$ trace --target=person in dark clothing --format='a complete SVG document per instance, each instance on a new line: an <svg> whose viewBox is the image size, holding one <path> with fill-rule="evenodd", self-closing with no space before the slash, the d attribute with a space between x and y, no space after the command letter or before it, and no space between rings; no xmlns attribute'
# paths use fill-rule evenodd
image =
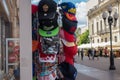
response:
<svg viewBox="0 0 120 80"><path fill-rule="evenodd" d="M93 61L96 56L97 60L99 60L99 54L97 50L95 49L93 49Z"/></svg>
<svg viewBox="0 0 120 80"><path fill-rule="evenodd" d="M92 50L90 49L88 49L88 56L89 60L92 58L90 58L92 55Z"/></svg>
<svg viewBox="0 0 120 80"><path fill-rule="evenodd" d="M92 58L94 61L94 58L96 54L96 51L93 47L92 52Z"/></svg>
<svg viewBox="0 0 120 80"><path fill-rule="evenodd" d="M81 50L81 60L83 60L84 54L84 50L82 48Z"/></svg>
<svg viewBox="0 0 120 80"><path fill-rule="evenodd" d="M102 52L103 52L101 47L100 52L100 57L104 56L102 54Z"/></svg>
<svg viewBox="0 0 120 80"><path fill-rule="evenodd" d="M78 49L78 58L80 55L80 49Z"/></svg>

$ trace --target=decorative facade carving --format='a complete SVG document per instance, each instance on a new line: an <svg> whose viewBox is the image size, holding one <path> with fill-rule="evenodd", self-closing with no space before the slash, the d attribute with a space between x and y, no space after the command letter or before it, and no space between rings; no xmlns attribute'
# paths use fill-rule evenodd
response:
<svg viewBox="0 0 120 80"><path fill-rule="evenodd" d="M108 5L112 5L113 11L112 10L113 13L112 14L115 12L119 13L120 16L120 5L119 7L120 3L119 0L98 0L98 5L95 5L93 8L89 9L88 13L87 17L88 15L88 23L91 23L88 25L89 29L88 27L90 34L91 35L95 38L92 38L95 39L96 38L97 39L93 41L96 42L97 42L98 38L100 43L102 39L104 42L106 37L105 38L106 34L108 39L107 39L109 42L109 37L110 37L108 33L110 32L109 27L110 26L105 26L104 22L102 18L102 14L104 11L108 11L107 10ZM113 37L114 38L114 35L118 35L117 38L118 36L117 40L118 39L117 41L119 41L120 31L120 23L118 20L117 23L116 27L113 26L112 28L114 29L112 29ZM89 0L92 1L94 0ZM88 6L90 6L89 4ZM112 40L114 41L114 39ZM96 35L98 36L95 36Z"/></svg>

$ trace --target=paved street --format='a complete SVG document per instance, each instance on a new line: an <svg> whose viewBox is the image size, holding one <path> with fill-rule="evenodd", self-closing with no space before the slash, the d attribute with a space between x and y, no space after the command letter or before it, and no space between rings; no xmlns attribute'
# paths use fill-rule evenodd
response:
<svg viewBox="0 0 120 80"><path fill-rule="evenodd" d="M0 69L0 80L2 80L2 79L3 75L2 77L3 73Z"/></svg>
<svg viewBox="0 0 120 80"><path fill-rule="evenodd" d="M93 60L89 60L88 57L84 57L83 61L79 58L81 57L76 56L75 58L76 64L75 62L75 67L76 67L78 72L77 79L75 80L120 80L120 67L119 69L120 65L120 60L119 58L115 58L115 64L116 70L109 70L109 58L101 57L100 57L98 61L96 58ZM2 72L0 72L0 80L1 80L1 76Z"/></svg>
<svg viewBox="0 0 120 80"><path fill-rule="evenodd" d="M77 69L78 73L77 79L75 80L120 80L120 75L119 77L120 73L120 67L119 69L120 63L120 59L116 58L115 59L115 64L116 70L109 70L109 58L101 57L100 57L98 61L96 58L93 60L89 60L88 57L84 57L83 62L77 55L76 57L76 61L75 65Z"/></svg>

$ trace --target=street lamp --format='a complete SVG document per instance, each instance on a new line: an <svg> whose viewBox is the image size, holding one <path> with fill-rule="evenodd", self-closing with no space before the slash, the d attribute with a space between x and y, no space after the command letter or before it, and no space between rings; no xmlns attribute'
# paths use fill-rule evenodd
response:
<svg viewBox="0 0 120 80"><path fill-rule="evenodd" d="M110 50L111 48L110 55L110 65L109 69L111 70L115 70L116 69L114 63L114 57L112 49L112 33L111 29L112 31L111 27L113 22L114 22L114 26L116 26L117 21L118 17L118 13L116 11L113 16L111 15L112 11L112 6L109 6L108 9L109 16L108 17L106 12L103 12L102 16L104 20L105 26L106 24L106 19L108 19L108 23L110 30Z"/></svg>

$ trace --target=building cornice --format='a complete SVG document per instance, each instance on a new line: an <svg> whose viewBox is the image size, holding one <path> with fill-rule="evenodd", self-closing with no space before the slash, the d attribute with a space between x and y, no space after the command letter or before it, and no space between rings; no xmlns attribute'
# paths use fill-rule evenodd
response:
<svg viewBox="0 0 120 80"><path fill-rule="evenodd" d="M102 2L95 6L91 9L89 10L87 15L89 18L95 16L96 13L97 15L97 13L105 11L105 10L109 5L113 5L113 4L118 2L116 1L120 2L119 0L107 0L109 1L105 0L106 1Z"/></svg>

